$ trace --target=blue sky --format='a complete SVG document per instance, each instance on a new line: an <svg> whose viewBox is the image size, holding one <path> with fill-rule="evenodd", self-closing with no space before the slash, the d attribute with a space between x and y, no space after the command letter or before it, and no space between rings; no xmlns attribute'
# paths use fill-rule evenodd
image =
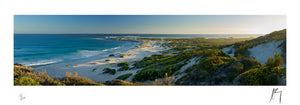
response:
<svg viewBox="0 0 300 105"><path fill-rule="evenodd" d="M269 32L286 28L286 16L282 15L14 15L14 33L27 33L62 34L73 33L77 34L88 33L86 34L103 33L131 34L265 34Z"/></svg>

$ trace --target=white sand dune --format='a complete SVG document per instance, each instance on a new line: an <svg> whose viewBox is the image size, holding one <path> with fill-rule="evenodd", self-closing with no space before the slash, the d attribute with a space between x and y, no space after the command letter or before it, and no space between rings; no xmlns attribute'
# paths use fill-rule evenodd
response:
<svg viewBox="0 0 300 105"><path fill-rule="evenodd" d="M234 48L234 45L231 45L231 46L223 48L222 47L223 52L230 56L230 57L234 57L235 48L234 50L233 46ZM229 53L230 52L232 53Z"/></svg>
<svg viewBox="0 0 300 105"><path fill-rule="evenodd" d="M280 40L278 41L273 41L266 43L260 44L256 46L252 47L254 48L250 48L247 50L251 53L250 54L249 56L253 57L257 60L262 64L265 64L267 61L268 57L273 57L277 50L278 53L282 53L281 49L276 47L281 44L284 40Z"/></svg>
<svg viewBox="0 0 300 105"><path fill-rule="evenodd" d="M273 41L266 43L260 44L256 46L252 47L254 48L249 48L248 50L250 54L250 55L248 56L253 57L257 60L262 64L265 64L266 63L269 56L272 57L273 57L273 56L276 52L277 51L278 53L282 53L281 49L280 48L276 48L285 40L280 40L278 41ZM223 48L222 47L223 52L230 56L230 57L234 57L234 51L235 53L234 45L231 45L231 46ZM285 67L285 64L281 65L284 67ZM232 53L229 53L230 52Z"/></svg>
<svg viewBox="0 0 300 105"><path fill-rule="evenodd" d="M103 74L103 69L106 68L116 69L116 70L120 67L117 67L116 63L129 62L129 65L133 65L134 61L142 60L144 57L153 55L154 54L160 54L162 50L167 50L170 48L165 48L160 46L162 45L157 43L159 42L153 41L148 41L147 45L142 45L137 48L132 48L129 50L125 51L120 49L119 51L113 52L114 56L105 55L92 57L92 58L74 61L69 62L65 63L52 64L33 68L39 70L37 71L46 70L48 75L51 77L65 77L66 72L70 72L74 74L76 72L78 72L78 76L81 76L89 78L97 82L104 82L115 79L116 78L121 75L128 73L133 73L133 75L138 71L141 69L122 71L117 71L115 75L107 74ZM126 79L127 81L131 81L132 77L132 75L130 78ZM124 58L120 57L120 54L124 54ZM108 61L105 60L110 60ZM97 69L95 70L92 69Z"/></svg>

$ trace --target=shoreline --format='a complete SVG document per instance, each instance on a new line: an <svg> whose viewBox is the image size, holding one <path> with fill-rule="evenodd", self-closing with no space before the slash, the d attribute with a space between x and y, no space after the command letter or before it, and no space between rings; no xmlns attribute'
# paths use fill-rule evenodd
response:
<svg viewBox="0 0 300 105"><path fill-rule="evenodd" d="M117 70L116 74L112 75L113 74L103 74L103 69L106 68L116 69L121 68L116 65L119 63L127 62L129 63L129 67L132 67L135 61L138 61L143 59L144 57L153 55L154 54L161 54L161 51L167 50L170 48L166 48L161 45L164 44L160 41L142 40L134 40L138 42L135 46L133 46L130 48L123 48L117 49L114 51L109 52L97 55L86 59L82 59L73 61L57 63L45 65L34 67L31 66L32 68L37 70L38 71L46 70L48 75L55 78L60 78L65 76L66 72L69 72L73 74L76 72L78 73L78 76L86 77L96 82L106 83L104 82L109 81L110 81L117 78L119 76L128 73L133 73L133 74L142 69L127 70L123 71L119 71ZM135 75L131 76L124 81L132 81L130 80ZM125 56L121 57L121 54ZM113 54L113 56L109 55Z"/></svg>
<svg viewBox="0 0 300 105"><path fill-rule="evenodd" d="M98 51L103 51L101 53L87 57L80 58L76 58L64 60L58 61L59 62L50 63L35 65L25 65L25 66L34 68L44 66L56 64L65 63L77 61L81 60L90 59L94 57L100 56L104 56L103 55L115 52L119 50L125 50L123 51L127 50L131 50L129 49L133 48L139 44L137 40L136 43L131 43L133 44L128 45L128 49L118 49L124 47L124 46L115 47L107 49L101 50Z"/></svg>

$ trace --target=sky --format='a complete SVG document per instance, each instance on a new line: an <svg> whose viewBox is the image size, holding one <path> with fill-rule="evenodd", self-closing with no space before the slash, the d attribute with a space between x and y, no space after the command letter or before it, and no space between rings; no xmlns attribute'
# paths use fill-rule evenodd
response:
<svg viewBox="0 0 300 105"><path fill-rule="evenodd" d="M286 28L286 15L14 15L14 33L33 34L265 34L269 33L273 31L284 29Z"/></svg>

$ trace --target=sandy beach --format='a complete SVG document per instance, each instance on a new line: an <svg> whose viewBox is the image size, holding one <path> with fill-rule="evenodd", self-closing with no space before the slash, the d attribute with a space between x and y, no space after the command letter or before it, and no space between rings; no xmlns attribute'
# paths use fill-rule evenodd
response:
<svg viewBox="0 0 300 105"><path fill-rule="evenodd" d="M129 67L132 67L135 61L142 60L144 57L153 55L154 54L161 54L161 51L166 50L170 49L169 48L160 46L163 43L156 41L140 41L137 45L137 46L130 48L125 48L119 49L106 55L107 54L92 57L87 59L78 60L69 62L65 62L56 64L45 65L43 66L35 67L33 68L39 71L46 70L48 75L51 77L55 77L58 78L66 76L66 72L71 72L73 75L76 71L78 74L78 76L86 77L91 79L96 82L103 82L101 83L115 79L119 76L127 73L131 73L135 75L137 71L142 70L140 69L129 70L121 71L117 71L115 75L109 74L103 74L103 69L105 68L118 69L117 63L127 62L129 63ZM125 80L127 81L131 81L131 80L133 76L132 76Z"/></svg>

